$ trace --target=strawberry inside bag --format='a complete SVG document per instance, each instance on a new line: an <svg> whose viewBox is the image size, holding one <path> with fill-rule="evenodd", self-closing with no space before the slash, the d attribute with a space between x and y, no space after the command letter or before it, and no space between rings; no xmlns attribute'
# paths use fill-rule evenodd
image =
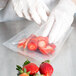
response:
<svg viewBox="0 0 76 76"><path fill-rule="evenodd" d="M13 51L28 57L31 58L32 58L40 62L47 60L48 60L48 59L52 61L52 59L53 61L58 54L59 56L59 54L61 50L60 50L66 40L69 36L72 30L72 28L69 28L69 29L66 33L58 43L54 44L53 43L49 44L49 41L47 37L43 37L41 36L42 32L44 29L43 25L40 29L38 26L32 25L32 29L30 24L29 26L13 37L4 43L3 44L4 46L12 50Z"/></svg>

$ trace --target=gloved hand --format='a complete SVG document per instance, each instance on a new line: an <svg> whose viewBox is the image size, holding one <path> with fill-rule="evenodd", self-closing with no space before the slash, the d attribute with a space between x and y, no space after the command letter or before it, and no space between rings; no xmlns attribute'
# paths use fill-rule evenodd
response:
<svg viewBox="0 0 76 76"><path fill-rule="evenodd" d="M48 17L48 16L50 12L47 6L40 0L12 0L14 7L14 9L19 17L24 17L29 20L34 20L36 23L41 24L42 20L45 21L47 21Z"/></svg>
<svg viewBox="0 0 76 76"><path fill-rule="evenodd" d="M59 4L57 5L55 9L54 8L51 14L47 23L46 24L45 31L44 29L43 36L49 36L49 39L50 43L55 43L55 44L60 40L61 40L64 35L70 27L72 23L74 18L74 14L76 11L76 5L70 0L60 0Z"/></svg>

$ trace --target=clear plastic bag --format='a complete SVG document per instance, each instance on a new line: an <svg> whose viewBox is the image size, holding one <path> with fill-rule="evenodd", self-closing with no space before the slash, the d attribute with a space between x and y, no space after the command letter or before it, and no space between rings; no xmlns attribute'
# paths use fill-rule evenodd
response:
<svg viewBox="0 0 76 76"><path fill-rule="evenodd" d="M27 49L21 49L17 48L17 45L19 41L20 40L24 38L26 38L30 36L32 34L34 34L38 36L38 35L42 35L41 34L44 29L44 25L40 28L37 26L33 25L29 25L29 26L19 33L13 37L9 40L4 43L3 44L3 45L12 50L15 52L19 53L25 56L28 56L35 59L40 62L45 61L43 60L48 60L48 59L52 61L58 54L61 50L60 50L66 40L69 36L73 28L71 26L69 29L63 37L62 40L59 41L56 45L55 53L52 55L44 55L39 52L35 51L37 52L31 51L30 51Z"/></svg>

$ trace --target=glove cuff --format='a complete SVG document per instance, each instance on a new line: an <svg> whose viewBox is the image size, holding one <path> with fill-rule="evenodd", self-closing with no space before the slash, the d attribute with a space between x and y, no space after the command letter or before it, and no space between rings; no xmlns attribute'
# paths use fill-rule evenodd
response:
<svg viewBox="0 0 76 76"><path fill-rule="evenodd" d="M58 4L57 8L59 8L64 11L66 11L68 14L73 15L74 15L75 12L76 14L76 6L72 0L60 0L59 4Z"/></svg>

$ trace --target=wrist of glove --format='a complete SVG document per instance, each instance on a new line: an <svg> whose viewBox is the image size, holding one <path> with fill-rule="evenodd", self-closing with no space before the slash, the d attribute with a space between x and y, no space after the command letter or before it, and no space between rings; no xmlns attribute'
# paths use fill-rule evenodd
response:
<svg viewBox="0 0 76 76"><path fill-rule="evenodd" d="M75 12L76 14L76 6L73 2L72 0L60 0L60 1L56 8L60 9L62 11L67 13L68 14L73 16L74 14Z"/></svg>
<svg viewBox="0 0 76 76"><path fill-rule="evenodd" d="M49 42L52 43L56 44L57 43L61 40L66 33L67 31L70 27L73 21L74 17L73 18L75 11L76 13L76 7L74 3L70 0L61 0L58 5L57 5L55 9L52 10L54 11L52 11L48 21L46 24L45 29L43 33L43 36L48 36L49 38Z"/></svg>
<svg viewBox="0 0 76 76"><path fill-rule="evenodd" d="M34 21L38 24L41 24L43 20L44 21L47 21L48 17L48 16L50 13L49 9L48 8L42 1L38 0L11 0L13 1L14 9L19 17L23 17L29 20L33 20Z"/></svg>

